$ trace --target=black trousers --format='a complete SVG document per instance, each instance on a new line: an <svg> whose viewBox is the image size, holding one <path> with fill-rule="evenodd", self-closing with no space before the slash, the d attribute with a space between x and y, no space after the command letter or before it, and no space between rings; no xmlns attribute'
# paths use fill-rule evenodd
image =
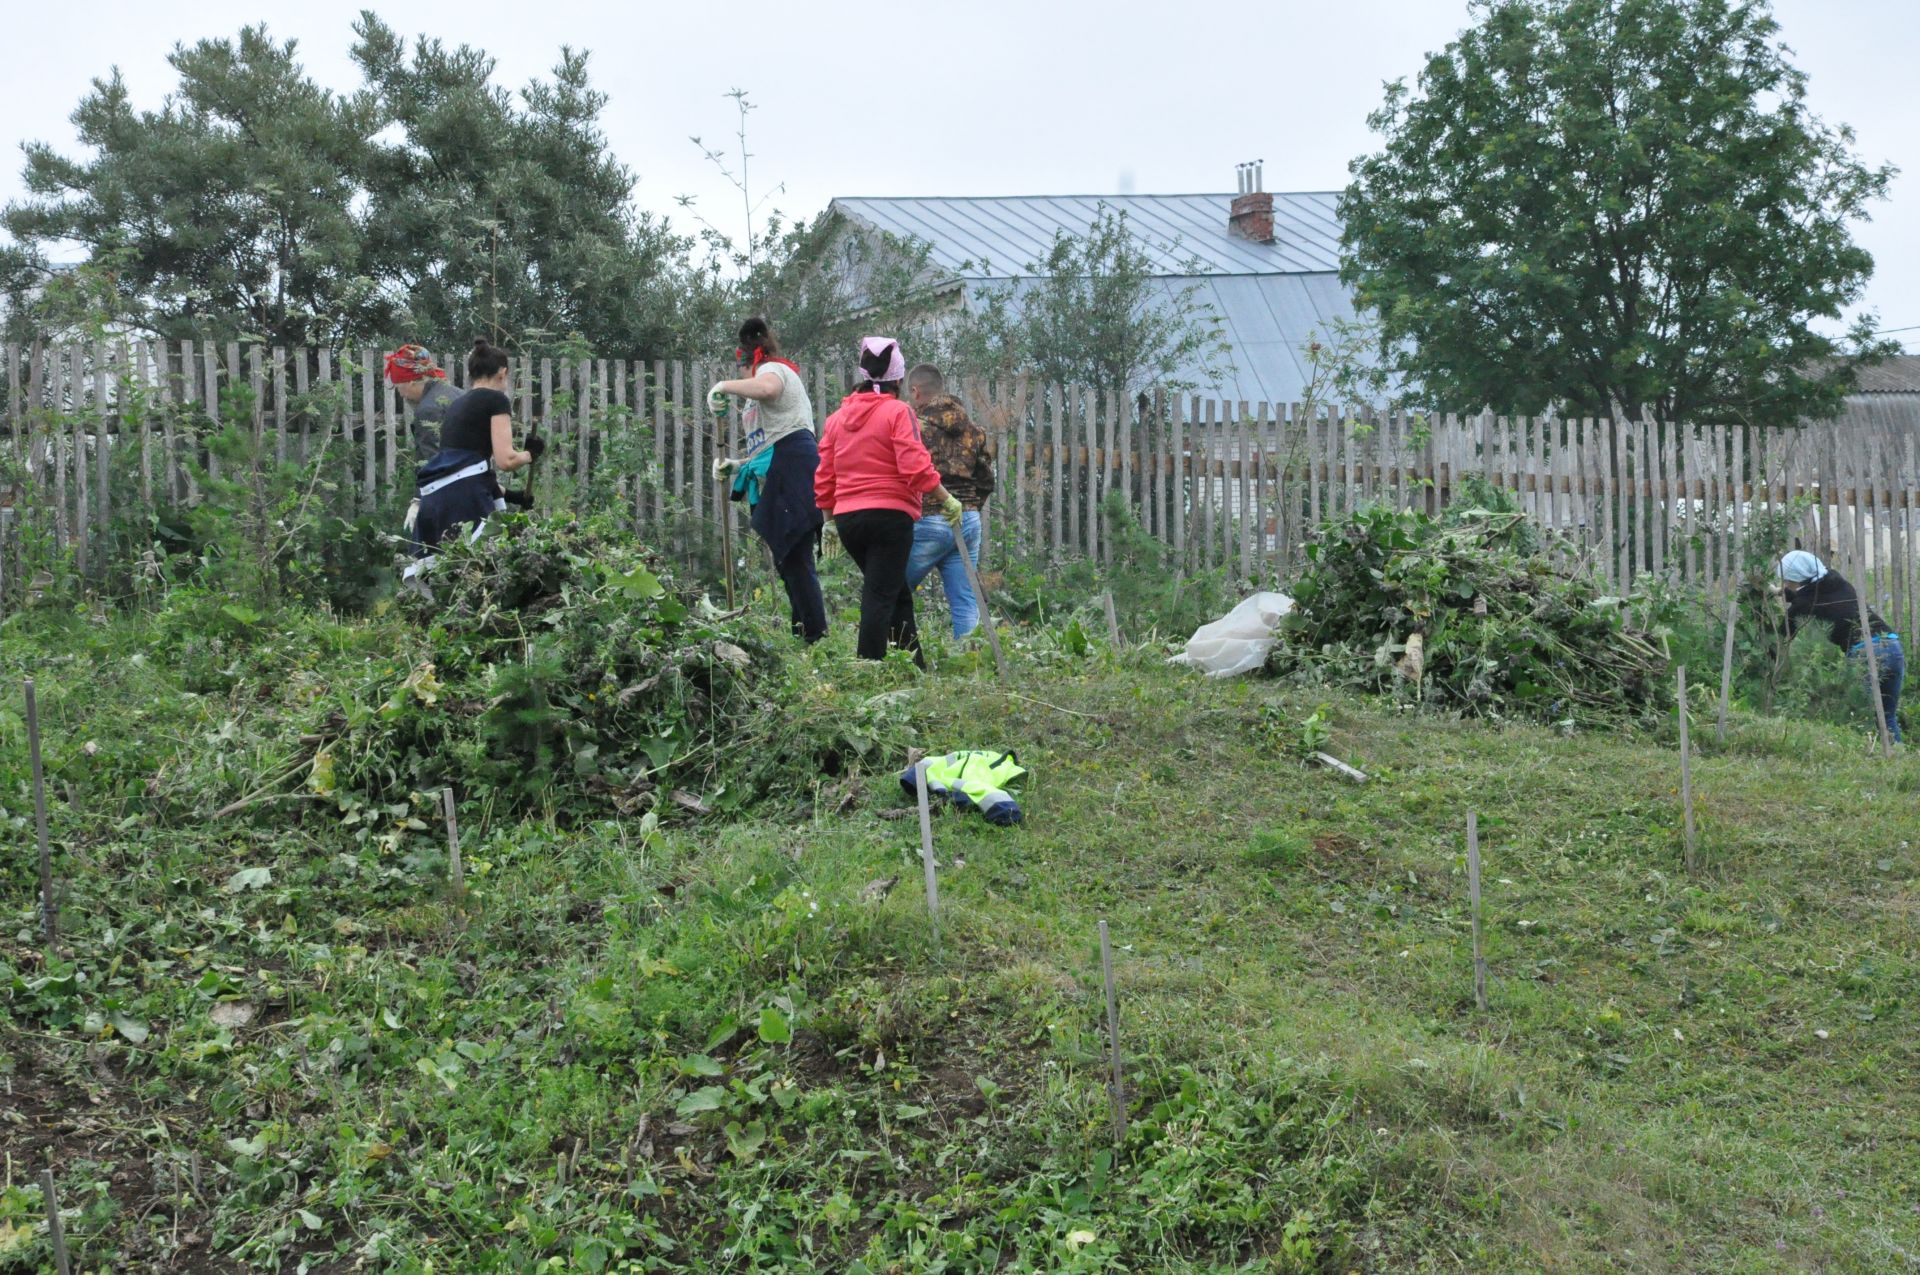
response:
<svg viewBox="0 0 1920 1275"><path fill-rule="evenodd" d="M496 510L499 490L493 474L487 473L460 480L422 498L415 522L414 535L419 544L430 550L458 529L469 524L485 522Z"/></svg>
<svg viewBox="0 0 1920 1275"><path fill-rule="evenodd" d="M913 652L916 665L925 667L918 640L912 593L905 578L914 538L914 517L896 510L868 509L837 515L836 524L842 544L863 575L857 648L859 657L876 660L884 658L889 643Z"/></svg>
<svg viewBox="0 0 1920 1275"><path fill-rule="evenodd" d="M776 562L776 570L785 588L789 602L793 632L810 645L820 640L827 632L827 620L823 594L815 566L817 536L809 535L794 545L785 557Z"/></svg>

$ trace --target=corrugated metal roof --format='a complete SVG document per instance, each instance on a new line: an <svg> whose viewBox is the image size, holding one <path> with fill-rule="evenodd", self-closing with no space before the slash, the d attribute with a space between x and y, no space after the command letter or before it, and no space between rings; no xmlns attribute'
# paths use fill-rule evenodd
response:
<svg viewBox="0 0 1920 1275"><path fill-rule="evenodd" d="M1920 394L1920 355L1898 355L1859 370L1856 393L1865 394Z"/></svg>
<svg viewBox="0 0 1920 1275"><path fill-rule="evenodd" d="M1269 245L1251 243L1226 233L1232 194L835 199L831 209L852 221L926 244L935 269L969 286L970 297L982 285L1010 285L1017 294L1034 278L1029 266L1045 257L1057 232L1083 234L1102 205L1126 213L1137 240L1163 274L1157 284L1169 297L1197 284L1199 299L1222 316L1236 371L1201 391L1247 402L1293 402L1303 397L1310 375L1303 349L1311 340L1329 340L1331 321L1355 318L1350 296L1337 280L1339 227L1335 193L1274 193L1275 242ZM1186 379L1205 380L1190 368Z"/></svg>
<svg viewBox="0 0 1920 1275"><path fill-rule="evenodd" d="M1339 226L1335 192L1274 193L1274 243L1258 245L1226 233L1232 194L913 198L837 198L831 210L898 236L918 238L930 247L935 264L963 279L1017 278L1029 275L1031 264L1043 259L1057 231L1084 233L1101 205L1125 214L1139 244L1152 256L1157 270L1172 275L1255 275L1334 272L1338 267Z"/></svg>

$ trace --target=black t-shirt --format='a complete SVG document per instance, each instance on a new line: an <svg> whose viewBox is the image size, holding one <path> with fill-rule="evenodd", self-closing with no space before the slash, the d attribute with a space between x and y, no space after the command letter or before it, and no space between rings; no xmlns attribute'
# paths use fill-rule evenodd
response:
<svg viewBox="0 0 1920 1275"><path fill-rule="evenodd" d="M491 424L494 415L511 415L511 402L505 394L494 389L476 388L465 392L447 408L441 431L442 448L475 452L490 458L493 450Z"/></svg>
<svg viewBox="0 0 1920 1275"><path fill-rule="evenodd" d="M1830 570L1818 580L1802 585L1788 595L1789 633L1796 632L1803 620L1814 619L1829 622L1831 642L1847 651L1859 640L1859 597L1854 586L1835 571ZM1877 612L1868 609L1870 630L1877 636L1891 631Z"/></svg>

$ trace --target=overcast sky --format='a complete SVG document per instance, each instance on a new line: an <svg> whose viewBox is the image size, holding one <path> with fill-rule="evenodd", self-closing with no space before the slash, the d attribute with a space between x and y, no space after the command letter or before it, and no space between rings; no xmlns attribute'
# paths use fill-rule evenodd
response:
<svg viewBox="0 0 1920 1275"><path fill-rule="evenodd" d="M637 203L667 213L685 193L723 230L741 225L740 197L702 158L687 136L731 143L735 120L727 90L744 87L758 107L749 124L755 194L784 182L772 206L810 216L836 195L960 195L1231 191L1235 162L1263 157L1268 190L1332 190L1345 185L1347 160L1371 144L1364 122L1386 80L1417 73L1423 53L1441 47L1465 22L1465 0L1276 0L1245 4L1097 4L1079 0L926 0L909 3L752 5L415 0L372 5L397 30L483 45L498 59L500 81L516 87L550 67L563 43L592 49L595 83L611 97L604 122L613 151L637 174ZM81 23L62 4L23 5L9 13L10 72L0 83L0 139L74 145L68 116L92 79L118 65L140 107L157 106L174 80L165 58L175 43L228 35L265 17L277 38L297 37L307 70L328 87L354 88L350 24L362 4L196 1L193 6L94 0ZM1776 0L1775 10L1820 116L1855 127L1862 156L1906 171L1858 235L1879 263L1865 304L1912 349L1920 351L1920 108L1915 107L1920 38L1914 0ZM18 156L0 166L0 199L21 194Z"/></svg>

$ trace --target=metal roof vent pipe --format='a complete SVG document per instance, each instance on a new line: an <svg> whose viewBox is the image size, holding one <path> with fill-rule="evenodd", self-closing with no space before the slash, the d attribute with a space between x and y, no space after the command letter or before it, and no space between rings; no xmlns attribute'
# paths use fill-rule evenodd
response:
<svg viewBox="0 0 1920 1275"><path fill-rule="evenodd" d="M1237 165L1237 194L1231 205L1227 232L1232 236L1255 243L1273 243L1274 235L1272 195L1263 190L1263 159Z"/></svg>

